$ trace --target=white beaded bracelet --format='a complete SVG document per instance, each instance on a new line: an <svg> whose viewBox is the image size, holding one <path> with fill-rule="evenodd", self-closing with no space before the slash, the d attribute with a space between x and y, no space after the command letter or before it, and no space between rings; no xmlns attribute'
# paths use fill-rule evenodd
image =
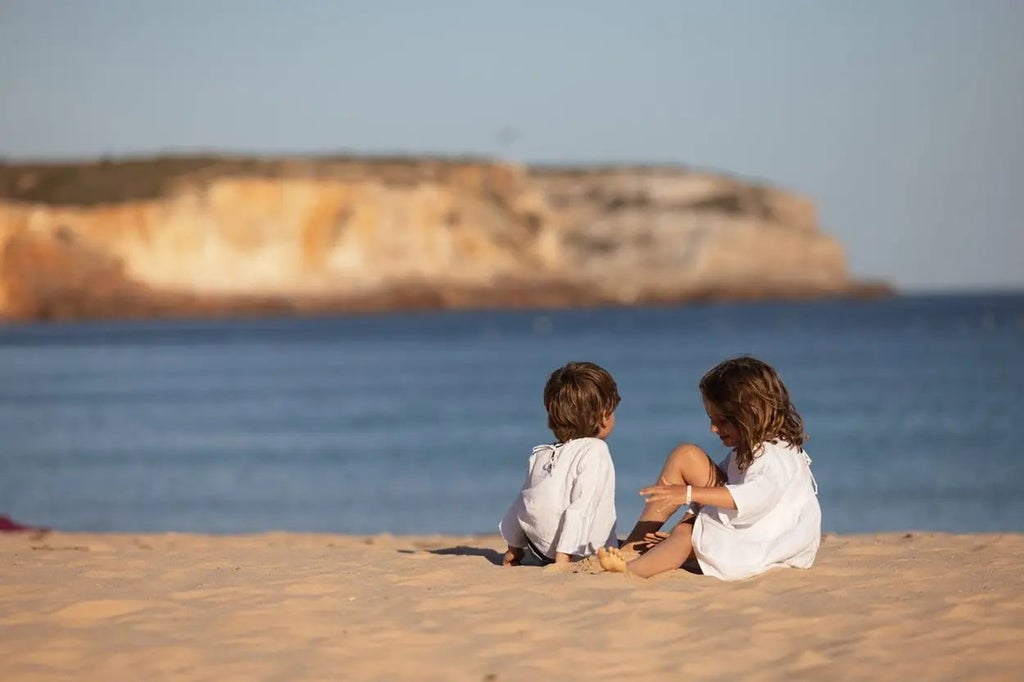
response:
<svg viewBox="0 0 1024 682"><path fill-rule="evenodd" d="M686 505L690 505L692 496L692 486L687 484L686 491L686 496L685 501Z"/></svg>

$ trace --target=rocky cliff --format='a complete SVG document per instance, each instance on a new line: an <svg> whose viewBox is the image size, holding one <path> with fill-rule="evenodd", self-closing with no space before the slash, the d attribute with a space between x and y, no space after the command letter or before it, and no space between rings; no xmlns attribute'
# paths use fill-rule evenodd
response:
<svg viewBox="0 0 1024 682"><path fill-rule="evenodd" d="M849 280L840 246L819 229L812 203L791 194L718 176L672 168L526 168L509 164L437 159L285 159L175 158L78 164L0 164L0 316L17 319L322 312L408 308L593 305L689 300L694 298L838 295L876 291Z"/></svg>

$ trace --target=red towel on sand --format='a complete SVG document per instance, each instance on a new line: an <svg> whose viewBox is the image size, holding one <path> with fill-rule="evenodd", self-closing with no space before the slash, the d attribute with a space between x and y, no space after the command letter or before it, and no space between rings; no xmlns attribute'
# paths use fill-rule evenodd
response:
<svg viewBox="0 0 1024 682"><path fill-rule="evenodd" d="M19 523L6 516L0 516L0 532L22 531L45 530L41 528L26 526Z"/></svg>

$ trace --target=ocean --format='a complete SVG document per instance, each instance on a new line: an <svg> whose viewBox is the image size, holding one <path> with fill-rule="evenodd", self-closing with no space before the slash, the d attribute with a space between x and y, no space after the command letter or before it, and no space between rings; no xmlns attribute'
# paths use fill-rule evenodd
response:
<svg viewBox="0 0 1024 682"><path fill-rule="evenodd" d="M696 385L703 372L725 357L751 353L779 369L805 422L827 532L851 533L920 530L957 532L1024 531L1024 464L1017 427L1024 424L1024 294L901 296L876 300L707 304L652 308L407 313L300 319L9 324L0 327L0 512L24 523L71 531L246 533L273 530L358 533L491 534L521 484L532 445L552 441L542 403L542 388L550 371L570 360L596 361L613 373L623 399L609 444L615 462L620 535L627 533L643 505L637 490L654 480L666 454L680 441L696 442L718 459L726 452L709 430Z"/></svg>

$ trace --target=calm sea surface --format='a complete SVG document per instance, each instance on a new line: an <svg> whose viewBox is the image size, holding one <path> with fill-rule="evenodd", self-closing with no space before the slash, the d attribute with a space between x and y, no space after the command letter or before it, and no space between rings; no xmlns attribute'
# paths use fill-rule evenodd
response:
<svg viewBox="0 0 1024 682"><path fill-rule="evenodd" d="M549 371L574 358L595 361L613 372L623 398L609 442L618 472L619 534L627 532L642 507L637 490L654 479L666 453L681 440L697 442L718 459L725 451L709 431L696 386L703 372L722 358L743 353L757 355L779 368L806 423L827 531L860 532L912 529L964 532L1024 530L1024 295L900 297L878 301L708 305L654 309L398 314L328 319L0 326L0 514L64 530L246 532L274 529L363 533L491 533L521 482L532 445L550 440L540 395Z"/></svg>

